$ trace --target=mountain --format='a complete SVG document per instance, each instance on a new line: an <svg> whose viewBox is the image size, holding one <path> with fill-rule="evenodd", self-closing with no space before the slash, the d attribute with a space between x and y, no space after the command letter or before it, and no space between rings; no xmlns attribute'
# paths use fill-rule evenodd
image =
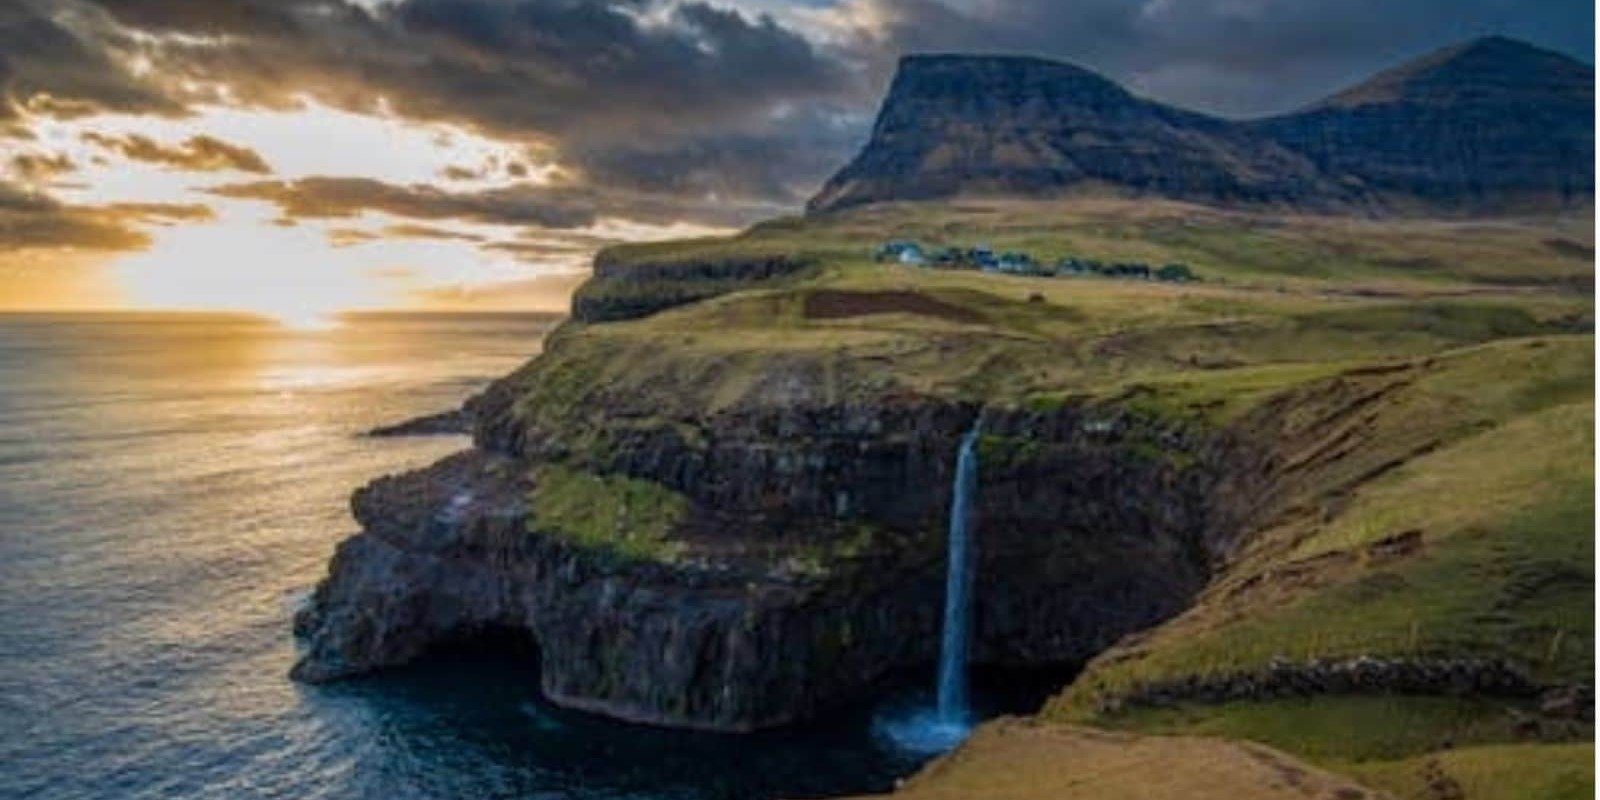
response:
<svg viewBox="0 0 1600 800"><path fill-rule="evenodd" d="M1096 73L1071 65L1025 57L933 55L902 59L865 150L827 183L807 207L820 211L886 200L919 200L965 193L1044 195L1081 187L1209 201L1255 201L1352 199L1307 159L1250 130L1223 120L1142 99Z"/></svg>
<svg viewBox="0 0 1600 800"><path fill-rule="evenodd" d="M1248 126L1306 155L1328 173L1354 176L1374 192L1443 206L1486 207L1581 202L1592 196L1594 185L1594 69L1565 56L1502 37L1491 37L1448 48L1382 73L1302 111L1256 122Z"/></svg>
<svg viewBox="0 0 1600 800"><path fill-rule="evenodd" d="M1593 191L1593 68L1566 57L1498 36L1448 48L1376 76L1298 112L1260 120L1230 121L1140 98L1103 76L1075 66L1029 57L929 55L903 58L866 147L807 204L812 212L883 201L928 199L963 194L1048 195L1088 193L1161 197L1222 204L1266 204L1318 209L1430 206L1475 209L1582 202Z"/></svg>

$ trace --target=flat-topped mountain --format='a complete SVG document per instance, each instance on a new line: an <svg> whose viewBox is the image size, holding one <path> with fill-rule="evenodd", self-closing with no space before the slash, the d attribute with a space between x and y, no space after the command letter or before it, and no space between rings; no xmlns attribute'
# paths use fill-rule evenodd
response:
<svg viewBox="0 0 1600 800"><path fill-rule="evenodd" d="M920 200L964 193L1046 195L1074 189L1124 191L1203 201L1353 200L1354 196L1326 178L1310 160L1236 124L1137 97L1109 79L1079 67L1034 58L938 55L903 58L865 150L828 182L809 205L816 211L887 200Z"/></svg>
<svg viewBox="0 0 1600 800"><path fill-rule="evenodd" d="M918 200L967 194L1044 196L1085 193L1163 197L1220 204L1265 204L1317 209L1408 207L1417 203L1468 210L1584 202L1593 191L1593 68L1564 56L1503 38L1489 38L1440 51L1385 73L1296 113L1255 121L1229 121L1138 97L1105 77L1075 66L1030 57L930 55L903 58L865 149L814 196L807 209L821 211L888 200Z"/></svg>

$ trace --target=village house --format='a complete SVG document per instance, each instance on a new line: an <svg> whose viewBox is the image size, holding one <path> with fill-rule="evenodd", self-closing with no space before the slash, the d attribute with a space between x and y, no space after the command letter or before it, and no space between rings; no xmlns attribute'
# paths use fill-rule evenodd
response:
<svg viewBox="0 0 1600 800"><path fill-rule="evenodd" d="M939 266L954 268L964 266L966 261L963 251L956 247L946 247L932 256L932 263Z"/></svg>
<svg viewBox="0 0 1600 800"><path fill-rule="evenodd" d="M891 240L880 245L874 252L874 260L880 263L889 262L917 266L957 269L966 268L1006 274L1046 277L1071 277L1088 276L1181 283L1200 280L1186 264L1172 262L1155 269L1143 262L1108 262L1066 255L1050 265L1039 262L1029 253L1022 251L1006 251L997 255L989 245L980 244L964 250L953 246L926 250L917 242L909 240Z"/></svg>
<svg viewBox="0 0 1600 800"><path fill-rule="evenodd" d="M1030 255L1026 253L1013 251L1007 251L999 256L995 263L997 271L1010 274L1032 274L1036 272L1036 264Z"/></svg>
<svg viewBox="0 0 1600 800"><path fill-rule="evenodd" d="M998 266L998 262L992 249L987 244L980 244L967 251L967 256L969 263L985 271L994 271Z"/></svg>
<svg viewBox="0 0 1600 800"><path fill-rule="evenodd" d="M892 240L879 246L874 253L874 261L879 262L921 263L922 256L921 247L914 242L907 240Z"/></svg>

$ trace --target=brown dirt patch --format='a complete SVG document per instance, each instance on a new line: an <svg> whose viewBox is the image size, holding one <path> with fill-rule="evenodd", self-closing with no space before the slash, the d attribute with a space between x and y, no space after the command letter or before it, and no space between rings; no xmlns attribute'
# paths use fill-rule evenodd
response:
<svg viewBox="0 0 1600 800"><path fill-rule="evenodd" d="M955 305L918 292L898 290L870 291L819 290L807 295L804 306L804 316L808 319L840 319L880 314L903 313L922 315L960 323L982 323L984 319L982 315L970 309Z"/></svg>
<svg viewBox="0 0 1600 800"><path fill-rule="evenodd" d="M1560 255L1578 260L1593 261L1595 254L1594 248L1579 242L1563 238L1552 238L1543 240L1543 244L1551 250Z"/></svg>
<svg viewBox="0 0 1600 800"><path fill-rule="evenodd" d="M971 800L975 797L1014 800L1339 800L1377 800L1390 797L1261 745L1195 737L1138 736L1070 726L1055 726L1016 720L1004 720L982 726L965 745L925 768L892 795L892 800Z"/></svg>

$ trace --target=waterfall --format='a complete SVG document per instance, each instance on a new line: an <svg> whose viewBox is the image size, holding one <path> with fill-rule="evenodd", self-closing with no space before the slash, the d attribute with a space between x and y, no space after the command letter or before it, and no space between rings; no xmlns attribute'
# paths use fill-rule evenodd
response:
<svg viewBox="0 0 1600 800"><path fill-rule="evenodd" d="M977 444L981 423L976 423L962 438L958 454L948 526L948 561L943 629L938 676L938 715L941 720L953 723L963 722L968 718L967 689L967 667L970 627L970 596L973 572L971 555L972 503L977 490L978 468Z"/></svg>
<svg viewBox="0 0 1600 800"><path fill-rule="evenodd" d="M945 603L939 664L936 707L921 706L907 716L896 715L875 720L875 729L902 749L921 755L946 752L959 745L970 733L973 721L967 694L967 668L971 621L970 599L974 569L972 536L975 528L973 507L978 489L978 444L982 418L961 439L956 465L948 527L948 560Z"/></svg>

